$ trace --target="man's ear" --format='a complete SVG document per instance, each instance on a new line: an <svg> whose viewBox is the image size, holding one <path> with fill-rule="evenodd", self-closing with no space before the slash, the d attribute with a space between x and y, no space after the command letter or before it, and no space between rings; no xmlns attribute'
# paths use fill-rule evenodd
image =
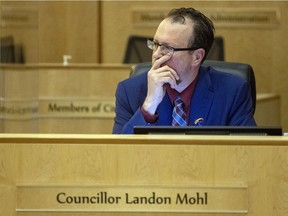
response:
<svg viewBox="0 0 288 216"><path fill-rule="evenodd" d="M198 48L200 49L195 50L193 54L194 54L194 59L193 57L194 64L198 65L198 64L200 65L202 61L203 57L204 59L205 54L205 50L202 48Z"/></svg>

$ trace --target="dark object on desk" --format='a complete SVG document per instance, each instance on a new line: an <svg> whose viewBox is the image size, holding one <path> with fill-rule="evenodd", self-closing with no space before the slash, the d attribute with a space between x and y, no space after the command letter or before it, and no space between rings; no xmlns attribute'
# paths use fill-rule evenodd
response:
<svg viewBox="0 0 288 216"><path fill-rule="evenodd" d="M128 40L125 55L123 62L124 63L138 63L147 62L151 61L152 56L152 52L147 46L147 40L149 37L131 35ZM218 36L214 38L214 42L209 53L208 54L206 59L211 60L225 61L224 60L224 41L223 37Z"/></svg>
<svg viewBox="0 0 288 216"><path fill-rule="evenodd" d="M247 80L250 84L252 101L253 103L254 112L255 114L256 106L256 86L255 77L253 69L249 64L239 63L229 62L219 61L209 60L205 60L202 65L206 67L210 66L220 71L233 74L241 77ZM140 63L132 66L131 69L130 73L130 77L149 71L151 67L151 62L147 62L145 63Z"/></svg>
<svg viewBox="0 0 288 216"><path fill-rule="evenodd" d="M175 135L182 135L180 134L187 135L229 135L262 136L282 136L282 128L276 127L256 127L224 126L191 126L183 127L163 126L134 126L134 134L145 134L170 135L168 134Z"/></svg>

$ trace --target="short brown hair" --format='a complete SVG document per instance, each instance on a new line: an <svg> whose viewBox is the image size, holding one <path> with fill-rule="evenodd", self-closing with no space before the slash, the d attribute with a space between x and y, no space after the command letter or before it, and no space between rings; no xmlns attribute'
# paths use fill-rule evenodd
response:
<svg viewBox="0 0 288 216"><path fill-rule="evenodd" d="M215 30L213 22L206 16L204 14L197 10L193 8L180 8L176 9L172 9L168 14L166 18L170 18L172 23L179 23L184 24L186 19L191 19L194 25L194 36L190 38L189 45L191 47L200 47L204 49L205 51L205 55L203 59L204 60L209 52L214 41L214 34Z"/></svg>

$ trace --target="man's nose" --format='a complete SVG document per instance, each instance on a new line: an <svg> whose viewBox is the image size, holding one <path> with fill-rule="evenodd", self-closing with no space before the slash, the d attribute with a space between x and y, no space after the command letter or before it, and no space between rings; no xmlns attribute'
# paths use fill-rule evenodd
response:
<svg viewBox="0 0 288 216"><path fill-rule="evenodd" d="M152 55L153 57L153 58L157 59L161 57L162 55L163 57L163 54L161 50L161 46L158 46L156 50L154 51Z"/></svg>

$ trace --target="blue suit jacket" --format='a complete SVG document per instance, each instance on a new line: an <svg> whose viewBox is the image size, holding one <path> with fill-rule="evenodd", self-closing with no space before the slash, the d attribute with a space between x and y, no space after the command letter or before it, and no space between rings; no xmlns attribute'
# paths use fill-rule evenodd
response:
<svg viewBox="0 0 288 216"><path fill-rule="evenodd" d="M194 125L194 121L199 118L203 118L205 126L256 126L256 125L253 115L253 108L249 83L245 80L237 76L222 72L217 71L211 67L200 67L198 81L191 100L189 125ZM133 133L133 126L150 125L145 120L140 109L144 101L147 94L147 73L144 73L137 76L130 78L119 83L116 92L116 115L113 129L113 133L118 134L118 133L131 134ZM164 125L168 126L172 124L172 118L171 116L173 107L168 95L167 92L162 101L158 106L157 111L159 118L157 122L151 125Z"/></svg>

